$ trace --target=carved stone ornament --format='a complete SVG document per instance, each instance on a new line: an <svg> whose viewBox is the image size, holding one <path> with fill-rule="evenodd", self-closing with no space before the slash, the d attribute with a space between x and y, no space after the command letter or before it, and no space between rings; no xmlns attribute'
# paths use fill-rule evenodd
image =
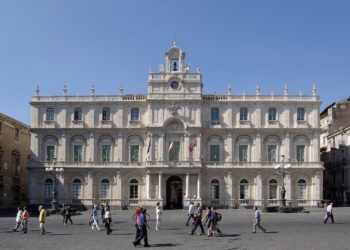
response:
<svg viewBox="0 0 350 250"><path fill-rule="evenodd" d="M170 113L174 116L178 115L178 110L182 109L181 108L180 106L176 105L174 103L168 107L167 110L169 110Z"/></svg>
<svg viewBox="0 0 350 250"><path fill-rule="evenodd" d="M171 125L172 129L175 130L178 128L178 123L177 122L173 122Z"/></svg>

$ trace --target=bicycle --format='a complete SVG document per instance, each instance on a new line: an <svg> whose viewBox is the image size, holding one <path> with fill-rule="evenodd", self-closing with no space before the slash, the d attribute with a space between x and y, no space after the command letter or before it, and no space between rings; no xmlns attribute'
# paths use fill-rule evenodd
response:
<svg viewBox="0 0 350 250"><path fill-rule="evenodd" d="M147 222L148 221L150 220L150 215L149 214L145 214ZM136 216L135 213L132 217L133 220L136 221Z"/></svg>

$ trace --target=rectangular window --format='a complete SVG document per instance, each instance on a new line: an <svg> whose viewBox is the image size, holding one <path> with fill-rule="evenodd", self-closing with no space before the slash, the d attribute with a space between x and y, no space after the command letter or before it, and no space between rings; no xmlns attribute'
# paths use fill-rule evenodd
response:
<svg viewBox="0 0 350 250"><path fill-rule="evenodd" d="M110 119L110 108L103 108L102 120L107 121L111 120Z"/></svg>
<svg viewBox="0 0 350 250"><path fill-rule="evenodd" d="M169 160L172 162L177 162L179 161L180 149L180 142L173 142L174 150L172 150L169 154ZM170 147L170 143L171 143L170 141L169 145Z"/></svg>
<svg viewBox="0 0 350 250"><path fill-rule="evenodd" d="M297 111L297 119L298 121L302 121L305 120L305 109L303 108L298 108Z"/></svg>
<svg viewBox="0 0 350 250"><path fill-rule="evenodd" d="M76 108L74 111L74 119L75 121L82 120L82 109L80 108Z"/></svg>
<svg viewBox="0 0 350 250"><path fill-rule="evenodd" d="M74 184L73 187L73 198L76 199L80 199L81 197L81 185Z"/></svg>
<svg viewBox="0 0 350 250"><path fill-rule="evenodd" d="M219 119L219 109L217 108L212 108L211 111L211 120L214 121L218 121Z"/></svg>
<svg viewBox="0 0 350 250"><path fill-rule="evenodd" d="M138 121L139 119L139 109L137 108L132 108L131 111L131 118L132 122L133 120Z"/></svg>
<svg viewBox="0 0 350 250"><path fill-rule="evenodd" d="M275 145L268 145L268 162L276 162L276 150L277 146Z"/></svg>
<svg viewBox="0 0 350 250"><path fill-rule="evenodd" d="M239 162L247 162L248 156L248 145L239 145Z"/></svg>
<svg viewBox="0 0 350 250"><path fill-rule="evenodd" d="M137 145L132 145L130 149L131 150L130 161L135 162L139 162L139 146Z"/></svg>
<svg viewBox="0 0 350 250"><path fill-rule="evenodd" d="M109 198L109 189L110 185L108 184L101 184L101 198Z"/></svg>
<svg viewBox="0 0 350 250"><path fill-rule="evenodd" d="M298 185L298 199L306 199L306 185Z"/></svg>
<svg viewBox="0 0 350 250"><path fill-rule="evenodd" d="M276 112L277 114L276 108L269 108L268 113L268 120L270 121L272 121L276 120Z"/></svg>
<svg viewBox="0 0 350 250"><path fill-rule="evenodd" d="M105 162L110 162L111 148L111 146L109 145L102 145L102 161Z"/></svg>
<svg viewBox="0 0 350 250"><path fill-rule="evenodd" d="M240 185L240 199L249 199L249 194L248 189L249 191L249 186L247 185Z"/></svg>
<svg viewBox="0 0 350 250"><path fill-rule="evenodd" d="M54 119L54 109L52 108L48 108L46 114L46 121L53 121Z"/></svg>
<svg viewBox="0 0 350 250"><path fill-rule="evenodd" d="M297 161L300 162L304 162L305 160L305 145L297 145Z"/></svg>
<svg viewBox="0 0 350 250"><path fill-rule="evenodd" d="M14 161L13 169L14 173L15 174L19 174L19 159L15 158Z"/></svg>
<svg viewBox="0 0 350 250"><path fill-rule="evenodd" d="M45 159L49 162L52 162L54 157L55 157L55 146L47 146L47 159Z"/></svg>
<svg viewBox="0 0 350 250"><path fill-rule="evenodd" d="M248 120L247 117L248 119L248 109L246 108L241 108L240 111L240 119L241 121Z"/></svg>
<svg viewBox="0 0 350 250"><path fill-rule="evenodd" d="M211 185L211 199L219 199L219 185Z"/></svg>
<svg viewBox="0 0 350 250"><path fill-rule="evenodd" d="M269 191L269 199L277 199L277 185L270 185L269 188L270 188Z"/></svg>
<svg viewBox="0 0 350 250"><path fill-rule="evenodd" d="M138 185L130 185L130 194L129 198L132 199L138 199Z"/></svg>
<svg viewBox="0 0 350 250"><path fill-rule="evenodd" d="M83 154L82 149L83 151L83 146L79 145L80 146L74 146L74 161L77 162L82 162Z"/></svg>
<svg viewBox="0 0 350 250"><path fill-rule="evenodd" d="M53 198L52 194L53 190L53 185L51 184L45 184L45 198L48 199Z"/></svg>
<svg viewBox="0 0 350 250"><path fill-rule="evenodd" d="M219 161L220 157L219 158L220 154L220 146L218 145L210 145L210 161Z"/></svg>
<svg viewBox="0 0 350 250"><path fill-rule="evenodd" d="M19 129L17 128L15 128L15 140L18 140L19 138Z"/></svg>

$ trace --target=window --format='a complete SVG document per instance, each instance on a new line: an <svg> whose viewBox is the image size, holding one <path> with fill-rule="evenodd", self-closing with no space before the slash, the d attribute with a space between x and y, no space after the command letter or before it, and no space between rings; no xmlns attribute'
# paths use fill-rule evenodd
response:
<svg viewBox="0 0 350 250"><path fill-rule="evenodd" d="M169 160L172 162L177 162L179 161L180 149L180 142L173 142L174 150L172 150L169 154ZM169 145L169 147L171 143L170 141Z"/></svg>
<svg viewBox="0 0 350 250"><path fill-rule="evenodd" d="M76 199L80 199L81 197L81 183L80 179L74 179L73 184L73 198Z"/></svg>
<svg viewBox="0 0 350 250"><path fill-rule="evenodd" d="M268 120L272 121L276 120L276 115L277 111L276 113L276 108L269 108L268 113Z"/></svg>
<svg viewBox="0 0 350 250"><path fill-rule="evenodd" d="M82 109L80 108L75 108L74 113L74 119L75 121L79 121L82 120Z"/></svg>
<svg viewBox="0 0 350 250"><path fill-rule="evenodd" d="M19 138L19 129L17 128L15 128L15 140L18 140Z"/></svg>
<svg viewBox="0 0 350 250"><path fill-rule="evenodd" d="M268 162L276 162L276 150L277 146L275 145L268 145Z"/></svg>
<svg viewBox="0 0 350 250"><path fill-rule="evenodd" d="M210 145L210 161L219 161L220 157L220 146L218 145Z"/></svg>
<svg viewBox="0 0 350 250"><path fill-rule="evenodd" d="M211 111L211 120L214 121L215 120L219 120L219 109L217 108L212 108Z"/></svg>
<svg viewBox="0 0 350 250"><path fill-rule="evenodd" d="M247 162L248 156L248 145L239 145L239 162Z"/></svg>
<svg viewBox="0 0 350 250"><path fill-rule="evenodd" d="M111 146L109 145L102 145L102 161L105 162L110 162L110 160Z"/></svg>
<svg viewBox="0 0 350 250"><path fill-rule="evenodd" d="M246 179L242 179L240 182L240 199L249 199L249 183Z"/></svg>
<svg viewBox="0 0 350 250"><path fill-rule="evenodd" d="M44 197L47 199L53 198L53 181L50 179L46 179L45 184L45 190L44 190L45 192Z"/></svg>
<svg viewBox="0 0 350 250"><path fill-rule="evenodd" d="M129 198L132 199L138 199L138 181L136 179L132 179L130 182L130 191Z"/></svg>
<svg viewBox="0 0 350 250"><path fill-rule="evenodd" d="M298 182L298 199L306 199L306 181L304 179L300 179Z"/></svg>
<svg viewBox="0 0 350 250"><path fill-rule="evenodd" d="M46 112L46 121L53 121L54 119L54 109L52 108L48 108Z"/></svg>
<svg viewBox="0 0 350 250"><path fill-rule="evenodd" d="M269 182L269 199L277 199L277 181L275 179L271 179Z"/></svg>
<svg viewBox="0 0 350 250"><path fill-rule="evenodd" d="M211 185L210 198L213 199L219 199L220 197L219 193L220 189L220 185L218 180L216 179L215 179L211 181Z"/></svg>
<svg viewBox="0 0 350 250"><path fill-rule="evenodd" d="M298 121L302 121L305 120L305 109L303 108L298 108L297 111L297 119Z"/></svg>
<svg viewBox="0 0 350 250"><path fill-rule="evenodd" d="M108 179L103 179L101 183L101 198L109 198L110 183Z"/></svg>
<svg viewBox="0 0 350 250"><path fill-rule="evenodd" d="M139 109L137 108L132 108L131 111L131 118L132 122L134 119L135 121L139 120Z"/></svg>
<svg viewBox="0 0 350 250"><path fill-rule="evenodd" d="M83 157L82 153L83 147L82 145L77 145L79 146L74 146L74 161L77 162L81 162Z"/></svg>
<svg viewBox="0 0 350 250"><path fill-rule="evenodd" d="M110 108L103 108L102 116L102 120L107 121L111 120L110 119Z"/></svg>
<svg viewBox="0 0 350 250"><path fill-rule="evenodd" d="M18 175L19 173L19 159L15 158L14 159L13 170L15 175Z"/></svg>
<svg viewBox="0 0 350 250"><path fill-rule="evenodd" d="M248 120L248 109L246 108L240 108L240 120L244 121L242 120Z"/></svg>
<svg viewBox="0 0 350 250"><path fill-rule="evenodd" d="M297 161L300 162L304 162L305 158L305 145L297 145Z"/></svg>
<svg viewBox="0 0 350 250"><path fill-rule="evenodd" d="M55 157L55 146L47 146L47 162L52 162L54 157Z"/></svg>
<svg viewBox="0 0 350 250"><path fill-rule="evenodd" d="M138 162L139 160L139 145L132 145L130 148L131 153L130 156L130 161L134 162Z"/></svg>

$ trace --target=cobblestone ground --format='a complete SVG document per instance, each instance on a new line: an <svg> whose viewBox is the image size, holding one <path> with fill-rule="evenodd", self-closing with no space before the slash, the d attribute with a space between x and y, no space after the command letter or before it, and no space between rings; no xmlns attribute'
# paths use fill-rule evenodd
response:
<svg viewBox="0 0 350 250"><path fill-rule="evenodd" d="M349 229L350 221L350 207L334 208L335 224L324 224L325 209L315 208L310 210L310 214L294 214L262 213L261 225L268 230L264 234L259 228L256 234L252 234L253 211L244 209L232 210L219 210L223 216L223 220L219 223L224 235L220 237L191 236L186 233L193 227L185 225L187 212L183 210L164 211L162 230L155 231L155 211L147 211L151 216L149 223L152 230L148 232L150 248L162 249L266 249L350 249L350 233ZM49 216L45 224L47 235L39 236L40 230L37 216L30 216L28 234L11 231L15 224L15 218L16 210L12 213L0 213L0 249L81 249L135 249L132 243L135 233L134 223L131 218L134 211L112 211L112 216L115 222L112 235L107 235L104 227L100 225L102 231L92 231L88 224L89 211L80 215L72 217L74 224L62 225L60 216ZM198 227L197 233L201 231ZM136 248L144 248L140 246Z"/></svg>

